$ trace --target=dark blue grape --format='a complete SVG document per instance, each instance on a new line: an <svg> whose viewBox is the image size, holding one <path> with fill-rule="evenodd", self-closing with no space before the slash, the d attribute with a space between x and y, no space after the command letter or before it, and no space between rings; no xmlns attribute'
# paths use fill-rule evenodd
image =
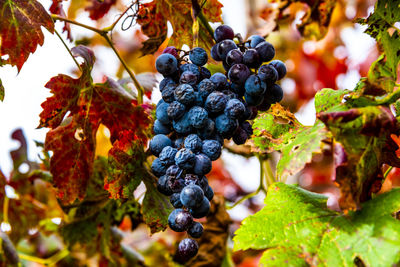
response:
<svg viewBox="0 0 400 267"><path fill-rule="evenodd" d="M235 93L229 90L225 90L221 92L226 96L226 97L228 101L232 99L237 99L238 97L239 96Z"/></svg>
<svg viewBox="0 0 400 267"><path fill-rule="evenodd" d="M260 42L255 48L257 51L260 57L261 61L266 62L270 61L275 55L275 50L273 46L273 45L268 42L264 41L266 42Z"/></svg>
<svg viewBox="0 0 400 267"><path fill-rule="evenodd" d="M253 134L253 130L251 124L247 121L243 122L240 125L241 128L245 130L248 136L251 136Z"/></svg>
<svg viewBox="0 0 400 267"><path fill-rule="evenodd" d="M204 106L204 104L205 98L204 100L199 91L195 91L195 94L196 98L194 104L195 106L199 106L200 107Z"/></svg>
<svg viewBox="0 0 400 267"><path fill-rule="evenodd" d="M185 105L191 105L194 103L196 95L195 97L195 95L193 87L188 84L181 84L176 87L174 94L176 100Z"/></svg>
<svg viewBox="0 0 400 267"><path fill-rule="evenodd" d="M195 208L200 206L204 197L204 195L203 191L200 186L192 184L189 184L183 188L180 194L180 198L183 205L188 208Z"/></svg>
<svg viewBox="0 0 400 267"><path fill-rule="evenodd" d="M169 75L173 73L178 70L177 69L178 63L176 58L170 54L161 54L156 60L156 68L158 72L164 75Z"/></svg>
<svg viewBox="0 0 400 267"><path fill-rule="evenodd" d="M264 95L264 99L262 103L257 106L258 110L263 111L268 111L271 106L271 101L270 97L268 93L269 90L267 90L265 94ZM268 88L269 89L272 88L272 85Z"/></svg>
<svg viewBox="0 0 400 267"><path fill-rule="evenodd" d="M260 105L263 101L264 100L264 96L253 96L246 93L244 95L245 101L246 101L248 105L252 106L256 106ZM250 120L253 118L251 117L247 118ZM251 115L252 116L254 116L253 112Z"/></svg>
<svg viewBox="0 0 400 267"><path fill-rule="evenodd" d="M180 200L180 193L175 193L170 196L170 202L173 206L175 208L182 208L183 206L182 202Z"/></svg>
<svg viewBox="0 0 400 267"><path fill-rule="evenodd" d="M206 155L213 161L217 160L220 157L221 153L221 143L215 140L204 140L203 142L202 149L202 153L204 153Z"/></svg>
<svg viewBox="0 0 400 267"><path fill-rule="evenodd" d="M246 110L246 108L244 104L239 100L234 98L234 99L229 100L226 105L224 112L227 116L233 119L238 119L243 115Z"/></svg>
<svg viewBox="0 0 400 267"><path fill-rule="evenodd" d="M261 64L262 62L258 53L255 49L247 49L243 55L243 63L247 65L250 68L258 68Z"/></svg>
<svg viewBox="0 0 400 267"><path fill-rule="evenodd" d="M164 175L160 177L157 182L157 188L159 192L163 194L168 196L172 194L173 193L169 186L168 187L167 181L168 183L168 179L167 175Z"/></svg>
<svg viewBox="0 0 400 267"><path fill-rule="evenodd" d="M180 83L183 84L188 84L192 86L192 87L196 85L198 80L196 75L192 72L190 71L186 71L182 73L180 77Z"/></svg>
<svg viewBox="0 0 400 267"><path fill-rule="evenodd" d="M168 165L171 165L175 163L175 156L178 150L177 149L170 146L167 146L166 148L165 146L159 155L159 159L164 162Z"/></svg>
<svg viewBox="0 0 400 267"><path fill-rule="evenodd" d="M222 91L223 90L227 88L228 84L228 82L226 76L223 74L218 72L214 74L210 77L210 79L215 85L216 90Z"/></svg>
<svg viewBox="0 0 400 267"><path fill-rule="evenodd" d="M190 115L186 112L180 119L173 121L173 129L179 134L186 135L191 133L193 129L193 128L190 123L189 116Z"/></svg>
<svg viewBox="0 0 400 267"><path fill-rule="evenodd" d="M193 224L189 227L188 232L189 235L194 238L200 238L202 235L204 230L202 224L198 222L193 222Z"/></svg>
<svg viewBox="0 0 400 267"><path fill-rule="evenodd" d="M215 125L214 121L212 119L208 119L204 127L200 129L197 130L198 136L202 139L208 139L210 138L214 135Z"/></svg>
<svg viewBox="0 0 400 267"><path fill-rule="evenodd" d="M210 52L212 58L217 61L222 61L222 60L219 56L217 51L218 47L218 42L217 44L213 45Z"/></svg>
<svg viewBox="0 0 400 267"><path fill-rule="evenodd" d="M234 49L228 52L225 62L229 65L227 66L233 66L231 65L242 63L243 61L243 53L238 49Z"/></svg>
<svg viewBox="0 0 400 267"><path fill-rule="evenodd" d="M152 171L155 176L159 177L163 176L166 172L167 168L167 164L159 159L160 158L156 158L153 162L151 167Z"/></svg>
<svg viewBox="0 0 400 267"><path fill-rule="evenodd" d="M243 96L245 91L244 87L243 85L239 85L234 83L231 83L230 87L232 91L233 92L237 94L239 96Z"/></svg>
<svg viewBox="0 0 400 267"><path fill-rule="evenodd" d="M168 124L171 122L167 112L169 105L168 103L164 103L162 104L156 108L156 117L161 123L169 125Z"/></svg>
<svg viewBox="0 0 400 267"><path fill-rule="evenodd" d="M256 97L262 96L265 92L267 88L266 83L262 81L258 75L252 75L246 80L245 85L245 93L248 95Z"/></svg>
<svg viewBox="0 0 400 267"><path fill-rule="evenodd" d="M200 80L209 79L211 77L211 73L207 68L203 67L201 67L200 70Z"/></svg>
<svg viewBox="0 0 400 267"><path fill-rule="evenodd" d="M210 172L212 168L212 163L209 157L208 157L204 154L197 154L196 157L194 168L193 170L196 175L202 176Z"/></svg>
<svg viewBox="0 0 400 267"><path fill-rule="evenodd" d="M174 84L175 86L175 84L174 80L170 77L166 77L162 80L161 81L159 85L159 90L162 92L165 86L169 84Z"/></svg>
<svg viewBox="0 0 400 267"><path fill-rule="evenodd" d="M261 36L257 35L254 35L250 36L246 42L250 48L254 48L260 43L265 41L265 39Z"/></svg>
<svg viewBox="0 0 400 267"><path fill-rule="evenodd" d="M200 74L199 67L197 65L189 63L185 64L182 64L180 67L181 74L182 73L186 71L189 71L195 74L196 75L198 80L200 80Z"/></svg>
<svg viewBox="0 0 400 267"><path fill-rule="evenodd" d="M183 189L185 185L185 181L184 178L181 177L169 176L168 175L167 186L170 188L171 192L176 193L180 193L182 189Z"/></svg>
<svg viewBox="0 0 400 267"><path fill-rule="evenodd" d="M251 73L247 66L243 64L234 64L230 69L228 73L228 76L231 82L239 85L243 85Z"/></svg>
<svg viewBox="0 0 400 267"><path fill-rule="evenodd" d="M197 65L198 66L202 66L206 64L208 60L208 56L206 51L203 48L197 47L195 48L189 52L189 58L193 64Z"/></svg>
<svg viewBox="0 0 400 267"><path fill-rule="evenodd" d="M279 60L274 60L269 63L270 64L277 70L278 74L278 80L282 79L285 75L286 75L287 71L285 64L281 61Z"/></svg>
<svg viewBox="0 0 400 267"><path fill-rule="evenodd" d="M171 132L171 128L170 125L161 123L158 119L154 122L153 129L153 130L155 134L169 134Z"/></svg>
<svg viewBox="0 0 400 267"><path fill-rule="evenodd" d="M201 187L200 185L200 181L198 176L194 174L186 174L184 180L185 186L190 185L197 185Z"/></svg>
<svg viewBox="0 0 400 267"><path fill-rule="evenodd" d="M228 40L224 40L218 43L217 50L218 55L224 62L226 59L226 55L227 57L228 52L234 49L237 49L237 47L234 41L227 39Z"/></svg>
<svg viewBox="0 0 400 267"><path fill-rule="evenodd" d="M245 143L248 138L248 135L246 131L240 127L238 127L234 134L233 133L232 139L236 145L241 145Z"/></svg>
<svg viewBox="0 0 400 267"><path fill-rule="evenodd" d="M198 91L200 96L202 97L203 101L205 101L205 100L209 94L216 90L216 86L213 81L212 81L209 79L203 79L198 85Z"/></svg>
<svg viewBox="0 0 400 267"><path fill-rule="evenodd" d="M182 209L174 209L170 214L168 218L168 223L171 229L177 232L182 232L187 230L193 222L193 218L191 214L188 212Z"/></svg>
<svg viewBox="0 0 400 267"><path fill-rule="evenodd" d="M166 103L170 103L174 101L175 99L174 94L176 87L176 85L171 83L166 85L161 93L162 97L162 98Z"/></svg>
<svg viewBox="0 0 400 267"><path fill-rule="evenodd" d="M204 196L202 201L201 202L200 206L197 207L189 210L193 217L197 219L200 218L205 217L209 212L210 208L210 204L208 198Z"/></svg>
<svg viewBox="0 0 400 267"><path fill-rule="evenodd" d="M166 171L166 175L169 176L180 177L183 171L183 170L179 168L180 167L176 165L172 165L168 167Z"/></svg>
<svg viewBox="0 0 400 267"><path fill-rule="evenodd" d="M232 28L230 26L226 25L221 25L217 27L214 32L214 38L217 43L222 41L228 39L232 40L234 37L234 32Z"/></svg>
<svg viewBox="0 0 400 267"><path fill-rule="evenodd" d="M195 152L195 153L200 151L202 146L202 141L199 137L198 135L194 134L189 134L185 139L184 144L185 148L189 149L193 152Z"/></svg>
<svg viewBox="0 0 400 267"><path fill-rule="evenodd" d="M164 147L173 145L172 144L172 142L170 138L163 134L157 134L159 135L155 135L150 141L149 144L149 148L152 154L156 156L157 157Z"/></svg>
<svg viewBox="0 0 400 267"><path fill-rule="evenodd" d="M184 170L189 170L193 169L195 162L195 155L191 150L186 148L181 148L177 153L175 157L175 161L176 165L177 165Z"/></svg>
<svg viewBox="0 0 400 267"><path fill-rule="evenodd" d="M212 200L214 196L214 192L211 187L212 186L207 185L207 186L204 191L204 194L209 201L211 201Z"/></svg>
<svg viewBox="0 0 400 267"><path fill-rule="evenodd" d="M228 100L226 96L221 92L215 91L217 92L214 92L209 95L208 96L205 102L205 109L210 112L213 113L217 113L222 112L225 108L226 104Z"/></svg>
<svg viewBox="0 0 400 267"><path fill-rule="evenodd" d="M215 126L218 133L223 137L227 139L229 139L233 134L237 128L238 126L238 122L236 119L232 119L227 116L226 114L220 114L215 120Z"/></svg>
<svg viewBox="0 0 400 267"><path fill-rule="evenodd" d="M174 141L173 139L173 146L178 149L182 148L184 145L184 138L182 137L178 138L177 137Z"/></svg>
<svg viewBox="0 0 400 267"><path fill-rule="evenodd" d="M277 71L272 65L268 64L264 65L262 65L258 70L258 75L262 81L266 82L267 84L271 84L275 83L278 79L279 75Z"/></svg>
<svg viewBox="0 0 400 267"><path fill-rule="evenodd" d="M175 120L179 119L180 118L184 115L186 108L187 107L183 104L177 101L173 101L172 104L171 102L167 108L167 114L170 119Z"/></svg>
<svg viewBox="0 0 400 267"><path fill-rule="evenodd" d="M178 246L177 253L174 258L175 261L182 264L186 262L197 254L199 248L198 244L195 240L187 238L181 241Z"/></svg>
<svg viewBox="0 0 400 267"><path fill-rule="evenodd" d="M160 99L157 104L156 107L156 109L164 103L167 103L162 99Z"/></svg>
<svg viewBox="0 0 400 267"><path fill-rule="evenodd" d="M193 106L189 111L189 116L190 124L195 128L201 128L205 126L207 122L208 118L208 113L204 108L197 106Z"/></svg>
<svg viewBox="0 0 400 267"><path fill-rule="evenodd" d="M281 87L277 84L275 84L270 87L269 87L267 92L266 93L266 97L268 96L269 103L273 104L274 103L280 102L283 98L283 91Z"/></svg>
<svg viewBox="0 0 400 267"><path fill-rule="evenodd" d="M218 142L222 147L224 143L224 138L220 135L217 133L216 133L211 137L208 139L213 140L214 140Z"/></svg>

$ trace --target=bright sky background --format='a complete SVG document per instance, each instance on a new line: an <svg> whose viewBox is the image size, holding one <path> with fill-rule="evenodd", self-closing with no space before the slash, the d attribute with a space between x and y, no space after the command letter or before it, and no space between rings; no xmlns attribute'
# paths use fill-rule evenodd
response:
<svg viewBox="0 0 400 267"><path fill-rule="evenodd" d="M0 77L5 88L5 99L3 103L0 102L0 167L6 175L11 171L11 161L9 155L9 151L18 147L17 142L11 141L10 136L13 130L17 128L22 128L26 136L28 142L30 159L37 160L40 149L36 148L34 140L43 142L48 129L36 129L39 121L39 115L42 110L40 105L50 95L49 90L43 87L50 78L60 73L71 74L71 70L75 68L74 63L58 38L44 29L45 41L43 47L38 47L36 52L30 56L18 75L17 69L7 66L0 68ZM258 185L259 167L258 162L255 158L247 160L239 156L228 153L224 153L222 157L226 163L226 167L241 186L246 190L252 191L256 189ZM374 42L370 37L362 33L362 28L357 26L343 31L342 38L350 53L350 60L354 63L362 62L368 54ZM244 0L221 0L224 5L223 14L225 23L233 27L234 31L246 36L246 16ZM115 73L117 66L117 60L111 50L106 48L102 48L94 51L98 58L97 63L106 73ZM315 111L313 101L300 110L296 115L302 123L310 125L315 122ZM341 88L353 88L359 77L358 71L354 70L341 79ZM76 34L93 34L78 27L72 27L72 31ZM82 16L77 18L78 21L89 24L93 23L89 19ZM51 0L39 0L47 8L51 5ZM240 212L235 212L236 216L243 217L248 215ZM283 85L288 85L287 91L293 82L289 80ZM61 23L56 23L57 29L61 32ZM313 48L311 43L308 49Z"/></svg>

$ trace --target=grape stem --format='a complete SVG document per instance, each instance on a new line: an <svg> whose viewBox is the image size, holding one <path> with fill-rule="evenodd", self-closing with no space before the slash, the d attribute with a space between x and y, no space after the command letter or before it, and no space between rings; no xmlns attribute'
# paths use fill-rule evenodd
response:
<svg viewBox="0 0 400 267"><path fill-rule="evenodd" d="M226 207L227 210L232 209L241 203L255 196L261 191L263 191L267 195L267 191L266 187L267 185L267 187L275 182L275 181L270 165L270 161L265 159L261 157L263 156L258 156L258 158L260 165L260 178L259 185L256 191L248 194L244 196L239 200L232 205ZM264 183L267 183L265 187Z"/></svg>
<svg viewBox="0 0 400 267"><path fill-rule="evenodd" d="M120 55L111 40L108 34L115 26L113 27L112 25L103 29L98 29L78 22L70 19L55 15L51 15L52 19L67 22L84 28L92 31L102 36L112 49L118 58L120 62L128 73L134 84L137 89L138 93L138 104L142 104L143 102L143 98L144 90L136 78L134 74Z"/></svg>
<svg viewBox="0 0 400 267"><path fill-rule="evenodd" d="M80 71L82 72L82 68L81 67L74 56L73 55L70 49L65 42L61 36L55 28L54 30L55 32L58 37L63 44L66 49L70 55Z"/></svg>

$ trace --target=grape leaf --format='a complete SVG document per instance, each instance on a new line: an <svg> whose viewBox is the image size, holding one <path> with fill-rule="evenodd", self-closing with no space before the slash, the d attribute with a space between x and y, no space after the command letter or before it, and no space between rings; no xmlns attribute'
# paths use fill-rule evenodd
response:
<svg viewBox="0 0 400 267"><path fill-rule="evenodd" d="M392 214L400 210L400 189L395 189L363 204L362 210L345 215L327 209L326 205L327 197L307 191L297 187L281 183L277 183L270 186L265 201L266 206L260 211L244 220L234 236L234 250L257 249L266 249L260 261L264 266L302 266L306 265L319 266L354 266L354 261L359 261L366 266L390 266L400 261L400 221L393 218Z"/></svg>
<svg viewBox="0 0 400 267"><path fill-rule="evenodd" d="M395 23L400 21L400 14L398 11L400 7L400 1L382 0L378 0L375 5L374 12L364 19L359 19L355 21L364 25L368 25L368 28L364 31L372 37L375 38L379 45L380 50L384 52L385 57L378 58L371 66L368 77L371 83L381 85L387 92L391 92L397 79L397 73L400 60L400 36L399 29L394 26Z"/></svg>
<svg viewBox="0 0 400 267"><path fill-rule="evenodd" d="M44 36L40 26L42 26L52 33L54 32L54 23L50 16L39 2L35 0L2 0L0 3L0 44L0 56L8 55L10 57L6 61L7 63L17 67L19 72L20 71L24 63L28 58L30 53L34 53L38 45L43 45L44 41Z"/></svg>
<svg viewBox="0 0 400 267"><path fill-rule="evenodd" d="M192 48L193 44L193 28L192 30L193 21L191 13L192 7L192 1L188 0L168 1L170 0L153 0L152 2L141 4L138 14L137 22L142 28L143 33L150 38L143 43L142 53L145 55L154 53L164 41L167 36L167 21L171 23L173 29L173 33L169 41L169 44L180 48L185 44ZM217 1L219 0L210 0L205 2L202 11L204 15L209 22L222 22L221 13L222 4ZM200 34L197 46L210 49L213 44L213 37L209 35L207 31L203 25L200 25L199 32Z"/></svg>
<svg viewBox="0 0 400 267"><path fill-rule="evenodd" d="M149 226L152 234L159 231L163 231L167 228L168 224L168 215L172 212L173 208L169 201L168 197L165 196L158 191L155 184L153 180L153 176L146 175L148 176L143 177L143 181L146 187L146 192L141 209L141 214L142 212L144 222Z"/></svg>
<svg viewBox="0 0 400 267"><path fill-rule="evenodd" d="M90 4L89 6L85 7L85 11L87 11L89 12L89 16L92 20L96 20L100 19L106 15L110 9L115 3L116 5L116 0L105 0L101 1L97 0L91 0L87 2L91 3Z"/></svg>
<svg viewBox="0 0 400 267"><path fill-rule="evenodd" d="M64 10L63 5L63 1L66 1L64 0L52 0L52 4L49 9L49 11L53 14L59 15L60 16L66 18L67 16ZM63 32L67 32L67 40L68 38L71 42L73 41L71 31L70 25L68 22L64 22Z"/></svg>
<svg viewBox="0 0 400 267"><path fill-rule="evenodd" d="M313 154L321 152L321 142L329 136L323 124L318 122L312 127L301 125L296 119L293 114L278 104L276 104L270 109L270 113L261 113L255 120L253 126L254 134L252 139L255 147L263 152L269 152L273 150L281 151L281 155L277 167L277 176L281 179L285 180L289 176L294 174L303 169L306 164L311 162Z"/></svg>

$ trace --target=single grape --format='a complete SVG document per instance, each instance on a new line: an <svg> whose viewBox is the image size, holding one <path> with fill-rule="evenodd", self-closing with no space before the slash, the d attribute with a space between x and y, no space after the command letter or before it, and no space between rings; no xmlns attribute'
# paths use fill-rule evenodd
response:
<svg viewBox="0 0 400 267"><path fill-rule="evenodd" d="M216 86L213 81L212 81L209 79L203 79L198 85L198 90L201 97L205 100L209 94L216 90Z"/></svg>
<svg viewBox="0 0 400 267"><path fill-rule="evenodd" d="M212 162L209 157L208 157L204 154L198 154L196 156L194 168L193 170L196 175L202 176L210 172L212 168Z"/></svg>
<svg viewBox="0 0 400 267"><path fill-rule="evenodd" d="M200 74L199 67L197 65L189 63L185 64L182 64L180 67L181 74L182 73L186 71L189 71L195 74L196 75L198 80L200 80Z"/></svg>
<svg viewBox="0 0 400 267"><path fill-rule="evenodd" d="M191 214L188 212L182 209L174 209L170 214L168 218L168 223L171 229L177 232L182 232L187 230L193 222L193 218Z"/></svg>
<svg viewBox="0 0 400 267"><path fill-rule="evenodd" d="M167 185L170 189L172 193L180 193L184 187L185 185L185 181L182 177L168 176Z"/></svg>
<svg viewBox="0 0 400 267"><path fill-rule="evenodd" d="M260 42L255 48L257 51L260 57L261 61L266 62L270 61L275 55L275 50L273 46L273 45L268 42L264 41L265 42Z"/></svg>
<svg viewBox="0 0 400 267"><path fill-rule="evenodd" d="M174 73L177 69L178 64L177 59L172 55L167 53L159 56L156 60L156 68L158 72L164 75L170 75Z"/></svg>
<svg viewBox="0 0 400 267"><path fill-rule="evenodd" d="M256 49L249 49L245 51L243 55L243 63L249 67L250 68L258 68L261 64L262 62L258 53Z"/></svg>
<svg viewBox="0 0 400 267"><path fill-rule="evenodd" d="M222 91L223 90L226 88L227 88L228 82L226 76L223 74L218 72L216 73L210 77L210 79L215 85L216 90Z"/></svg>
<svg viewBox="0 0 400 267"><path fill-rule="evenodd" d="M253 35L251 36L250 36L246 42L247 46L251 48L255 48L258 44L265 41L265 39L261 36L257 35Z"/></svg>
<svg viewBox="0 0 400 267"><path fill-rule="evenodd" d="M193 72L189 71L186 71L182 73L180 77L180 83L183 84L188 84L192 86L195 86L197 83L197 77Z"/></svg>
<svg viewBox="0 0 400 267"><path fill-rule="evenodd" d="M170 197L170 202L173 206L173 207L177 209L178 208L182 208L183 206L182 202L180 200L180 193L173 193Z"/></svg>
<svg viewBox="0 0 400 267"><path fill-rule="evenodd" d="M173 193L171 189L168 185L167 183L168 181L168 176L166 175L164 175L160 177L157 182L157 187L158 191L167 196L171 195Z"/></svg>
<svg viewBox="0 0 400 267"><path fill-rule="evenodd" d="M268 88L268 89L266 93L268 96L269 103L273 104L274 103L280 102L283 98L283 91L281 87L277 84L275 84Z"/></svg>
<svg viewBox="0 0 400 267"><path fill-rule="evenodd" d="M264 96L255 96L247 94L247 91L244 95L245 100L248 104L249 105L253 106L257 106L261 104L263 102L264 98ZM250 120L256 118L254 117L249 117L248 119ZM252 116L254 116L253 112L251 115Z"/></svg>
<svg viewBox="0 0 400 267"><path fill-rule="evenodd" d="M204 229L201 223L197 222L193 222L193 224L189 227L188 232L189 235L194 238L200 238L202 236Z"/></svg>
<svg viewBox="0 0 400 267"><path fill-rule="evenodd" d="M229 51L226 57L226 61L225 61L228 65L229 66L233 66L231 65L242 63L243 61L243 53L238 49L234 49L230 51Z"/></svg>
<svg viewBox="0 0 400 267"><path fill-rule="evenodd" d="M156 158L152 163L152 164L151 168L154 175L158 177L159 177L163 176L166 172L167 167L167 163L162 161L158 158Z"/></svg>
<svg viewBox="0 0 400 267"><path fill-rule="evenodd" d="M233 119L237 119L241 117L244 113L246 109L245 105L239 100L235 98L232 98L234 99L230 99L227 103L224 112L227 116Z"/></svg>
<svg viewBox="0 0 400 267"><path fill-rule="evenodd" d="M221 153L221 143L215 140L204 140L203 142L202 149L202 153L204 153L206 155L213 161L217 160L220 157Z"/></svg>
<svg viewBox="0 0 400 267"><path fill-rule="evenodd" d="M174 93L176 88L176 85L171 83L166 85L161 93L162 97L162 98L166 103L170 103L174 101L175 99Z"/></svg>
<svg viewBox="0 0 400 267"><path fill-rule="evenodd" d="M185 139L184 144L185 148L189 149L193 152L195 152L195 153L200 151L202 147L202 141L198 135L194 134L189 134Z"/></svg>
<svg viewBox="0 0 400 267"><path fill-rule="evenodd" d="M209 187L208 183L204 191L204 194L209 201L211 201L212 200L214 196L214 192L211 187L210 185Z"/></svg>
<svg viewBox="0 0 400 267"><path fill-rule="evenodd" d="M156 108L156 117L161 123L166 124L168 125L171 122L167 112L169 105L168 103L164 103L162 104Z"/></svg>
<svg viewBox="0 0 400 267"><path fill-rule="evenodd" d="M215 124L217 132L223 137L227 139L231 138L238 126L238 122L236 119L232 119L230 118L225 114L220 114L215 120Z"/></svg>
<svg viewBox="0 0 400 267"><path fill-rule="evenodd" d="M202 66L206 64L208 60L208 56L206 51L203 48L197 47L195 48L189 52L189 58L193 64L197 65L198 66Z"/></svg>
<svg viewBox="0 0 400 267"><path fill-rule="evenodd" d="M176 58L179 58L178 52L176 48L173 46L168 46L170 47L166 47L163 51L162 53L164 54L167 53L172 55Z"/></svg>
<svg viewBox="0 0 400 267"><path fill-rule="evenodd" d="M210 203L208 199L204 196L202 201L201 202L200 206L197 207L189 210L193 217L194 218L198 219L199 218L205 217L209 212L210 208Z"/></svg>
<svg viewBox="0 0 400 267"><path fill-rule="evenodd" d="M241 123L240 126L241 128L245 130L249 137L250 136L253 134L253 130L251 124L247 121L245 121Z"/></svg>
<svg viewBox="0 0 400 267"><path fill-rule="evenodd" d="M171 132L171 128L169 124L165 124L161 123L157 118L153 126L153 130L155 134L165 134L165 135L170 133Z"/></svg>
<svg viewBox="0 0 400 267"><path fill-rule="evenodd" d="M266 82L268 85L271 84L275 83L278 79L279 75L276 69L272 65L268 64L264 65L262 65L258 70L258 75L262 81Z"/></svg>
<svg viewBox="0 0 400 267"><path fill-rule="evenodd" d="M180 194L180 199L183 205L188 208L195 208L199 207L202 203L204 196L203 190L202 190L200 186L193 184L189 184L183 188Z"/></svg>
<svg viewBox="0 0 400 267"><path fill-rule="evenodd" d="M218 54L218 51L217 53L219 43L218 43L214 45L213 45L210 52L212 58L217 61L222 61L222 60Z"/></svg>
<svg viewBox="0 0 400 267"><path fill-rule="evenodd" d="M203 128L206 124L208 119L208 113L204 108L197 106L193 106L189 111L189 117L190 123L194 128L199 129Z"/></svg>
<svg viewBox="0 0 400 267"><path fill-rule="evenodd" d="M160 162L161 161L166 163L164 164L171 165L175 163L175 156L178 150L177 149L170 146L167 146L166 148L165 146L159 155Z"/></svg>
<svg viewBox="0 0 400 267"><path fill-rule="evenodd" d="M149 147L150 150L153 155L158 156L164 147L173 145L172 144L172 142L170 138L163 134L160 134L156 135L150 140Z"/></svg>
<svg viewBox="0 0 400 267"><path fill-rule="evenodd" d="M187 238L185 239L184 239L179 243L177 253L174 259L175 260L179 263L184 263L195 256L197 254L199 247L196 241L192 239Z"/></svg>
<svg viewBox="0 0 400 267"><path fill-rule="evenodd" d="M178 167L180 166L175 165L171 165L171 167L170 165L166 171L166 175L169 176L180 177L183 171L183 170Z"/></svg>
<svg viewBox="0 0 400 267"><path fill-rule="evenodd" d="M232 139L236 145L241 145L245 143L248 138L248 135L246 131L240 127L238 127L234 134L233 133Z"/></svg>
<svg viewBox="0 0 400 267"><path fill-rule="evenodd" d="M208 119L204 127L197 130L197 132L198 136L202 139L207 139L212 137L214 133L215 128L215 124L213 120L212 119Z"/></svg>
<svg viewBox="0 0 400 267"><path fill-rule="evenodd" d="M228 39L232 40L234 37L234 32L232 28L230 26L226 25L221 25L217 27L214 32L214 38L217 43L222 41Z"/></svg>
<svg viewBox="0 0 400 267"><path fill-rule="evenodd" d="M171 77L166 77L162 80L161 81L159 85L159 90L162 92L165 86L169 84L174 84L176 87L175 82Z"/></svg>
<svg viewBox="0 0 400 267"><path fill-rule="evenodd" d="M180 118L184 115L186 109L185 105L177 101L174 101L168 105L167 110L167 114L170 119L175 120L179 119Z"/></svg>
<svg viewBox="0 0 400 267"><path fill-rule="evenodd" d="M186 148L181 148L177 153L175 157L175 161L176 165L177 165L184 170L189 170L193 169L195 162L195 155L191 150Z"/></svg>
<svg viewBox="0 0 400 267"><path fill-rule="evenodd" d="M186 112L180 119L176 120L173 121L172 126L173 124L173 129L179 134L186 135L190 134L193 130L193 128L190 123L189 113Z"/></svg>
<svg viewBox="0 0 400 267"><path fill-rule="evenodd" d="M278 80L282 79L285 75L286 75L287 71L285 64L281 61L279 60L274 60L269 63L270 64L277 70L278 74Z"/></svg>
<svg viewBox="0 0 400 267"><path fill-rule="evenodd" d="M262 81L258 75L255 75L253 74L246 80L245 85L245 92L246 94L251 96L256 97L262 96L265 92L267 88L266 83Z"/></svg>
<svg viewBox="0 0 400 267"><path fill-rule="evenodd" d="M219 43L217 47L217 51L218 55L223 61L226 60L226 55L227 57L228 52L234 49L237 49L237 47L234 41L227 39L228 40L223 40L220 42Z"/></svg>
<svg viewBox="0 0 400 267"><path fill-rule="evenodd" d="M211 77L211 73L207 68L203 67L201 67L200 70L200 80L209 79Z"/></svg>
<svg viewBox="0 0 400 267"><path fill-rule="evenodd" d="M251 74L250 71L246 65L242 64L234 64L230 69L228 73L228 76L231 82L239 85L243 85L247 79L250 75Z"/></svg>
<svg viewBox="0 0 400 267"><path fill-rule="evenodd" d="M185 105L190 105L194 103L195 99L195 95L193 87L188 84L181 84L177 86L174 92L175 99L181 103Z"/></svg>

